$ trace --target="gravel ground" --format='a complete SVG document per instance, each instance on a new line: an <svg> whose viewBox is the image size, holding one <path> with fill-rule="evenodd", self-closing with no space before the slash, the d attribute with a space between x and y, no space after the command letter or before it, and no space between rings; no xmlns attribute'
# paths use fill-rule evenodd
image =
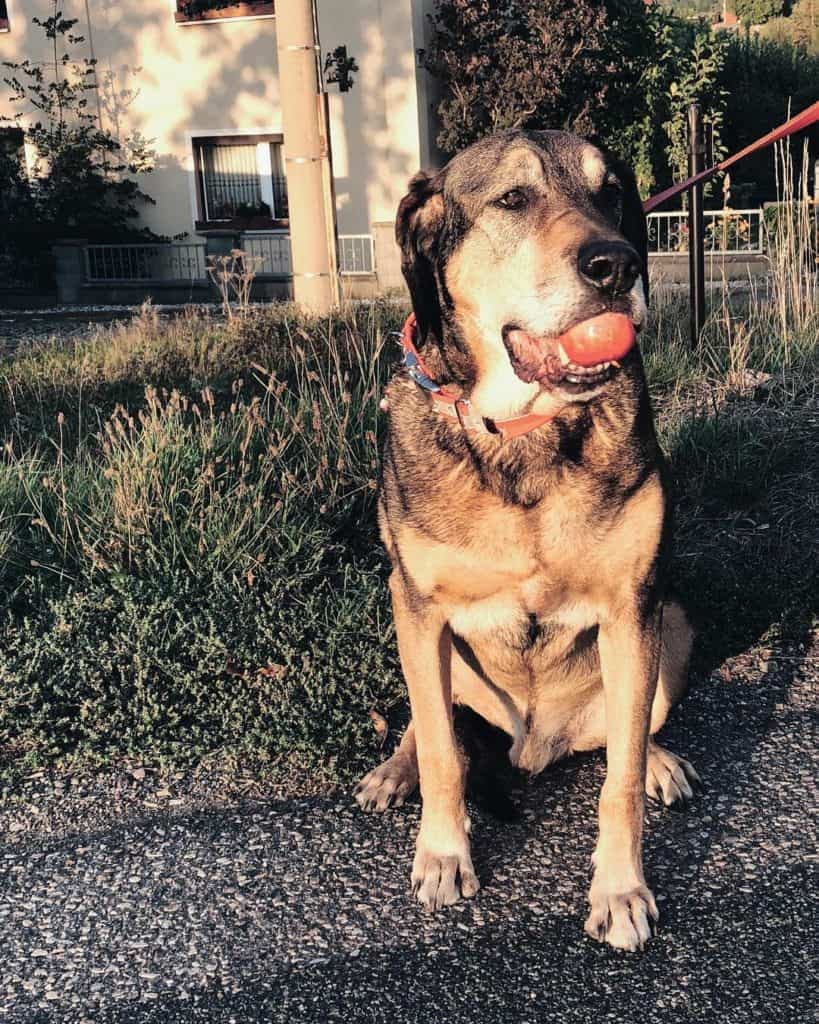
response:
<svg viewBox="0 0 819 1024"><path fill-rule="evenodd" d="M735 658L697 685L664 734L669 746L693 759L709 789L685 814L650 807L645 854L647 875L660 899L661 931L644 954L623 954L597 945L582 934L596 796L604 774L601 755L576 758L553 768L518 794L522 818L503 825L474 810L474 859L483 887L477 898L430 917L408 897L411 849L418 822L418 804L381 816L366 816L344 795L245 801L221 808L141 807L132 799L118 822L100 813L99 792L36 791L49 812L33 819L24 802L4 815L8 841L0 850L0 1019L23 1022L113 1022L396 1021L455 1022L708 1021L800 1024L814 1019L817 969L815 858L817 750L815 740L816 656L797 646Z"/></svg>
<svg viewBox="0 0 819 1024"><path fill-rule="evenodd" d="M55 340L62 343L86 338L96 323L112 323L119 318L113 317L97 320L87 317L62 317L34 315L23 317L4 315L0 311L0 357L12 353L20 344Z"/></svg>
<svg viewBox="0 0 819 1024"><path fill-rule="evenodd" d="M20 311L0 309L0 356L10 354L20 345L26 343L42 343L55 341L61 343L86 339L97 326L103 327L128 320L139 313L139 307L129 306L80 306L49 309ZM182 307L156 306L161 316L176 316ZM216 311L216 306L208 308Z"/></svg>

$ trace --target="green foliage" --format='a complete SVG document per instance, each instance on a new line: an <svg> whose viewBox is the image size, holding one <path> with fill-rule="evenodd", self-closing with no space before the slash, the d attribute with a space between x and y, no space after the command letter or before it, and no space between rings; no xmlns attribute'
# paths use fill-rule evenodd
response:
<svg viewBox="0 0 819 1024"><path fill-rule="evenodd" d="M771 19L760 30L761 37L783 43L789 43L801 48L814 56L819 54L819 0L798 0L792 7L790 15Z"/></svg>
<svg viewBox="0 0 819 1024"><path fill-rule="evenodd" d="M735 12L740 21L746 24L762 24L776 17L789 14L791 5L789 0L734 0Z"/></svg>
<svg viewBox="0 0 819 1024"><path fill-rule="evenodd" d="M727 90L721 85L727 42L726 37L713 33L703 22L672 25L666 38L667 45L662 62L663 66L678 69L676 74L668 80L668 118L663 125L668 141L667 153L671 169L672 179L680 180L688 174L688 108L692 101L699 101L702 107L704 127L712 133L714 161L718 161L726 153L722 138Z"/></svg>
<svg viewBox="0 0 819 1024"><path fill-rule="evenodd" d="M719 79L726 43L702 22L683 22L655 4L647 6L640 0L609 0L604 4L513 0L508 4L493 0L437 0L433 39L424 60L428 69L441 80L445 92L438 110L443 125L438 142L449 153L492 131L506 127L559 128L599 137L633 164L643 194L656 185L666 185L680 169L686 126L686 104L699 98L714 129L717 151L725 97Z"/></svg>
<svg viewBox="0 0 819 1024"><path fill-rule="evenodd" d="M367 713L374 705L388 711L401 695L382 554L375 532L374 509L380 398L390 366L383 344L402 311L376 306L352 311L343 322L305 320L286 307L223 324L193 315L162 325L150 310L124 328L103 332L72 350L48 347L22 354L2 367L0 486L0 751L25 751L28 766L76 756L92 761L134 755L186 764L215 749L259 760L290 751L322 752L351 768L376 739Z"/></svg>
<svg viewBox="0 0 819 1024"><path fill-rule="evenodd" d="M435 32L425 56L425 66L442 81L446 93L438 108L442 126L438 141L443 149L452 153L487 133L511 127L561 127L583 133L593 130L593 115L604 107L609 87L599 74L606 63L606 13L591 0L555 0L549 4L528 0L502 4L492 0L437 0L435 14Z"/></svg>
<svg viewBox="0 0 819 1024"><path fill-rule="evenodd" d="M368 712L376 704L386 710L399 699L400 688L386 588L377 563L360 564L352 557L328 559L318 545L326 536L312 538L317 564L312 567L282 563L259 575L253 588L235 578L203 573L160 573L146 577L116 572L44 590L33 583L17 592L13 605L1 612L5 641L0 652L0 749L28 749L24 764L31 768L81 754L85 760L100 763L130 757L191 767L216 749L257 763L290 752L319 753L350 771L376 743Z"/></svg>
<svg viewBox="0 0 819 1024"><path fill-rule="evenodd" d="M134 226L143 205L152 201L131 176L151 170L151 154L143 139L135 137L124 143L99 125L91 107L97 63L89 58L75 59L65 50L84 41L73 31L78 19L65 19L53 0L51 17L31 19L51 44L51 60L44 64L29 59L3 62L10 103L20 108L15 117L0 120L18 126L36 163L25 172L18 149L8 147L0 155L0 212L4 226L4 247L23 260L39 257L47 261L51 243L59 237L83 237L95 241L121 241L134 237L156 237Z"/></svg>
<svg viewBox="0 0 819 1024"><path fill-rule="evenodd" d="M819 57L786 41L777 41L752 35L731 37L726 47L720 79L721 88L728 93L725 116L721 131L728 152L736 152L757 139L760 134L784 122L787 118L800 112L816 100L819 77ZM744 159L733 176L740 185L732 185L732 205L747 206L776 196L775 163L769 149ZM819 134L814 130L809 133L811 161L819 156Z"/></svg>

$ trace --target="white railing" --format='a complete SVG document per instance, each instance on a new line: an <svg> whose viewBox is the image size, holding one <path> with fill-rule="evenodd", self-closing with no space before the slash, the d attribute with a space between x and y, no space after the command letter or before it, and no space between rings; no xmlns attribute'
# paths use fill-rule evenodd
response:
<svg viewBox="0 0 819 1024"><path fill-rule="evenodd" d="M256 267L256 276L289 277L292 273L290 238L288 232L250 232L242 235L240 241L240 248L259 261ZM340 273L346 275L365 275L374 273L374 254L373 237L369 235L339 235L339 253Z"/></svg>
<svg viewBox="0 0 819 1024"><path fill-rule="evenodd" d="M369 234L364 235L339 235L339 253L340 273L347 275L364 275L374 273L374 260L373 237Z"/></svg>
<svg viewBox="0 0 819 1024"><path fill-rule="evenodd" d="M257 232L241 234L240 248L254 259L254 269L257 276L264 277L286 278L292 276L290 237L288 233L282 231L265 233Z"/></svg>
<svg viewBox="0 0 819 1024"><path fill-rule="evenodd" d="M208 281L206 246L200 243L158 243L125 245L89 245L85 247L85 261L86 279L92 283L110 282L176 282L199 283ZM240 249L253 258L256 276L285 279L292 276L290 237L286 231L244 232L240 238ZM340 273L346 275L365 275L374 273L374 248L372 235L340 235L339 240Z"/></svg>
<svg viewBox="0 0 819 1024"><path fill-rule="evenodd" d="M763 253L763 212L760 208L739 210L704 210L705 250L709 255L758 254ZM672 256L688 252L688 211L676 210L648 214L649 254L655 256Z"/></svg>
<svg viewBox="0 0 819 1024"><path fill-rule="evenodd" d="M207 280L206 249L204 244L194 243L121 244L120 245L94 244L85 247L85 263L86 277L89 282L127 282L131 281L200 283Z"/></svg>

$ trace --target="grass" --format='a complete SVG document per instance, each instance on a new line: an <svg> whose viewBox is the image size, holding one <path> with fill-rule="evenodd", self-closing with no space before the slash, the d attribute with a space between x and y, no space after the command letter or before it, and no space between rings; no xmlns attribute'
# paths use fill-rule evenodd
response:
<svg viewBox="0 0 819 1024"><path fill-rule="evenodd" d="M0 364L0 779L9 794L21 775L41 767L79 768L126 763L185 769L215 758L288 772L320 770L324 778L347 779L373 757L378 743L369 712L389 714L404 700L373 512L380 436L385 424L377 402L398 355L391 337L406 313L398 304L352 306L330 320L309 320L286 305L224 321L193 312L162 324L149 307L128 324L98 330L80 343L35 345ZM739 307L726 286L716 303L701 347L692 353L680 325L688 320L684 296L659 293L642 346L663 442L672 460L678 503L676 575L681 593L698 609L701 664L712 663L765 637L802 636L811 628L815 587L809 555L817 519L817 380L819 317L815 281L805 273L801 289L778 289L776 274L769 294L751 293Z"/></svg>
<svg viewBox="0 0 819 1024"><path fill-rule="evenodd" d="M400 697L381 555L373 531L381 391L389 370L388 333L397 325L401 311L379 306L347 310L343 319L310 323L285 306L223 324L194 313L161 326L149 308L131 323L64 349L43 345L6 362L0 373L3 458L0 462L0 555L4 641L0 648L0 741L7 778L45 764L105 764L124 758L187 766L216 751L262 764L294 753L350 767L375 736L368 713L374 706L391 707Z"/></svg>

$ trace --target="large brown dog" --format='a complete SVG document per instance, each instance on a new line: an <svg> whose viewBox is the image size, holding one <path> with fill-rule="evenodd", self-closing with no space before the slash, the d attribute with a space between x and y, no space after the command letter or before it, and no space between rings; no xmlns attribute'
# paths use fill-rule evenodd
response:
<svg viewBox="0 0 819 1024"><path fill-rule="evenodd" d="M355 794L361 806L379 810L401 803L420 781L423 805L412 876L419 901L433 909L475 894L479 886L470 855L462 762L453 730L452 703L463 703L511 735L511 762L534 773L568 753L606 746L608 771L599 801L599 833L586 930L595 938L631 950L647 941L658 910L643 874L641 851L644 792L669 804L689 799L698 780L692 767L651 740L684 690L692 634L682 608L668 599L669 508L662 455L658 446L639 352L636 345L622 361L583 368L569 361L555 339L574 325L607 310L627 314L639 331L646 314L646 227L632 173L598 148L567 133L509 131L482 140L457 156L436 176L416 175L398 211L397 234L417 322L417 345L431 376L468 398L477 418L465 423L437 411L432 396L404 372L388 388L390 427L383 464L379 527L394 567L390 581L399 648L414 717L396 753L362 780ZM493 423L527 414L542 414L546 422L516 438L495 431Z"/></svg>

